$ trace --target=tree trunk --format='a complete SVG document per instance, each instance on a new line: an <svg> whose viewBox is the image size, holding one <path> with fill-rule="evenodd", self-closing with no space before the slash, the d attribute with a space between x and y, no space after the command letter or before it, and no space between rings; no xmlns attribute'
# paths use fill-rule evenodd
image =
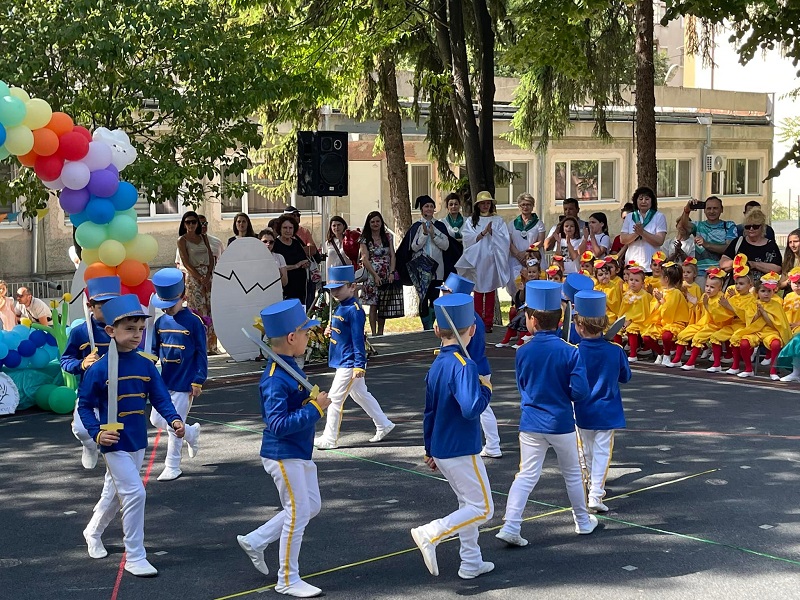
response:
<svg viewBox="0 0 800 600"><path fill-rule="evenodd" d="M483 170L485 189L494 196L495 191L494 178L495 158L493 146L493 113L495 89L494 80L494 58L495 36L490 15L485 0L473 0L473 6L476 19L477 37L480 56L480 67L478 75L480 79L479 102L480 109L479 122L480 153Z"/></svg>
<svg viewBox="0 0 800 600"><path fill-rule="evenodd" d="M655 75L653 46L654 26L654 14L652 0L636 0L636 92L635 96L636 116L637 158L637 174L638 186L647 186L655 191L657 178L656 159L656 132L654 82Z"/></svg>

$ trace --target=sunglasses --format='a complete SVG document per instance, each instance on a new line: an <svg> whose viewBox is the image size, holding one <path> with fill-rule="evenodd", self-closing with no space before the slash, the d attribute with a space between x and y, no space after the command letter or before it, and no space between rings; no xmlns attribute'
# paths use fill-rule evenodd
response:
<svg viewBox="0 0 800 600"><path fill-rule="evenodd" d="M263 243L268 245L272 245L274 244L274 240L262 240Z"/></svg>
<svg viewBox="0 0 800 600"><path fill-rule="evenodd" d="M209 222L203 221L199 223L201 227L207 227Z"/></svg>
<svg viewBox="0 0 800 600"><path fill-rule="evenodd" d="M744 225L744 229L751 230L756 230L761 228L763 226L761 225L755 224L751 224L749 225Z"/></svg>
<svg viewBox="0 0 800 600"><path fill-rule="evenodd" d="M186 225L194 225L198 224L198 221L193 219L187 219L185 222Z"/></svg>

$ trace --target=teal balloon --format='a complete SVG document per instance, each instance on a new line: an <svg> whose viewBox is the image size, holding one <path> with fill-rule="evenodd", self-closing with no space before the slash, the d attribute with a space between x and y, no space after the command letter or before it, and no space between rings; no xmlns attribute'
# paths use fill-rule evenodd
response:
<svg viewBox="0 0 800 600"><path fill-rule="evenodd" d="M26 108L23 101L13 96L0 97L0 122L7 128L14 127L21 124L26 115Z"/></svg>
<svg viewBox="0 0 800 600"><path fill-rule="evenodd" d="M0 360L4 359L8 354L9 350L9 348L5 342L0 342Z"/></svg>
<svg viewBox="0 0 800 600"><path fill-rule="evenodd" d="M23 325L15 325L11 331L15 333L23 340L27 340L32 332L32 329Z"/></svg>
<svg viewBox="0 0 800 600"><path fill-rule="evenodd" d="M131 218L129 215L117 213L108 226L108 232L109 238L123 243L131 240L138 235L138 226L135 218Z"/></svg>
<svg viewBox="0 0 800 600"><path fill-rule="evenodd" d="M75 232L75 236L76 240L81 247L91 249L97 249L108 237L107 226L97 224L90 221L86 221L79 226Z"/></svg>
<svg viewBox="0 0 800 600"><path fill-rule="evenodd" d="M0 147L0 160L2 160L10 156L10 152L3 147Z"/></svg>
<svg viewBox="0 0 800 600"><path fill-rule="evenodd" d="M9 332L4 332L3 341L9 349L14 350L18 349L19 343L24 340L17 332L11 331Z"/></svg>
<svg viewBox="0 0 800 600"><path fill-rule="evenodd" d="M51 359L50 354L45 348L37 348L34 354L30 359L30 366L34 368L39 369L43 368L50 363Z"/></svg>
<svg viewBox="0 0 800 600"><path fill-rule="evenodd" d="M51 410L49 401L51 393L59 387L52 384L45 384L40 386L34 394L34 399L37 405L40 408L44 410Z"/></svg>
<svg viewBox="0 0 800 600"><path fill-rule="evenodd" d="M10 95L10 89L9 87L4 81L0 80L0 98Z"/></svg>
<svg viewBox="0 0 800 600"><path fill-rule="evenodd" d="M61 386L63 387L58 387L50 393L49 400L50 410L58 414L67 414L73 412L77 397L75 391L69 388Z"/></svg>
<svg viewBox="0 0 800 600"><path fill-rule="evenodd" d="M117 216L118 216L122 215L127 216L135 220L138 219L138 215L135 208L131 208L126 210L117 212Z"/></svg>

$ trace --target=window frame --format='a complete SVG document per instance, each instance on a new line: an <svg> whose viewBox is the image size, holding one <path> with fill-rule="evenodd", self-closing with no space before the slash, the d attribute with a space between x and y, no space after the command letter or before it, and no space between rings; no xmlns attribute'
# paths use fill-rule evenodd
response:
<svg viewBox="0 0 800 600"><path fill-rule="evenodd" d="M606 204L618 204L621 200L621 191L622 157L615 154L591 154L584 158L576 158L573 152L568 154L554 154L550 160L550 177L552 177L552 190L553 206L560 207L565 199L571 197L568 183L571 178L571 163L579 161L596 161L598 165L598 179L597 183L598 199L577 198L581 206L585 204L592 206ZM603 184L602 177L603 163L611 163L614 168L613 197L609 198L602 197ZM565 195L563 199L557 197L556 184L556 168L559 163L566 163L565 184Z"/></svg>
<svg viewBox="0 0 800 600"><path fill-rule="evenodd" d="M256 218L274 218L284 213L282 209L275 212L263 212L253 213L249 212L249 201L248 192L246 192L238 199L241 210L234 212L225 210L221 200L220 201L220 216L222 220L233 220L238 213L246 213L251 219ZM300 215L316 215L320 214L320 209L321 197L317 196L312 196L313 202L313 207L311 210L305 209L299 209ZM250 185L253 180L248 170L238 175L239 181L241 183ZM222 186L226 185L226 176L223 171L222 180ZM291 195L286 201L287 205L294 203Z"/></svg>
<svg viewBox="0 0 800 600"><path fill-rule="evenodd" d="M675 165L675 178L674 183L676 195L660 195L656 189L656 194L660 200L670 201L674 200L683 201L694 197L695 184L694 177L694 166L695 162L694 158L687 156L668 156L657 156L657 172L658 170L658 161L674 161ZM684 195L680 193L680 169L679 162L689 162L689 193Z"/></svg>
<svg viewBox="0 0 800 600"><path fill-rule="evenodd" d="M505 207L516 206L516 199L520 193L528 192L535 196L534 190L533 161L529 159L518 159L500 157L495 160L496 164L508 163L508 171L515 173L515 165L520 165L524 164L526 168L526 174L524 178L515 178L509 182L508 186L500 186L495 181L495 200L498 208ZM508 202L501 203L497 199L499 188L508 189ZM522 192L517 193L514 189L515 185L525 188Z"/></svg>
<svg viewBox="0 0 800 600"><path fill-rule="evenodd" d="M137 215L137 220L149 222L179 222L182 218L184 213L193 209L185 204L183 200L183 196L179 194L176 200L177 204L177 213L158 214L157 209L158 204L147 201L150 215L146 216ZM137 201L133 208L136 209L144 199L142 190L137 190L138 194Z"/></svg>
<svg viewBox="0 0 800 600"><path fill-rule="evenodd" d="M763 197L764 184L761 180L761 168L763 161L763 156L746 155L726 156L726 169L723 171L717 171L711 172L709 184L709 188L712 195L731 198L742 197ZM742 193L726 193L725 190L728 183L728 166L733 161L744 161L745 165L745 171L744 175L745 189ZM757 191L751 191L747 188L750 177L750 163L754 161L758 163L758 174L756 179ZM716 175L718 187L716 192L714 186L714 179Z"/></svg>
<svg viewBox="0 0 800 600"><path fill-rule="evenodd" d="M24 198L21 196L8 206L4 205L0 205L1 213L7 215L11 213L20 213L22 210ZM11 221L6 216L0 223L0 228L7 229L11 229L15 228L20 229L21 227L17 220ZM9 181L13 180L16 177L20 167L16 162L7 162L3 165L8 165L9 169Z"/></svg>
<svg viewBox="0 0 800 600"><path fill-rule="evenodd" d="M426 167L428 171L428 186L427 195L435 199L435 190L434 171L432 163L418 162L406 162L407 172L407 177L409 192L409 196L412 212L416 208L414 204L416 199L418 196L414 190L413 171L414 167Z"/></svg>

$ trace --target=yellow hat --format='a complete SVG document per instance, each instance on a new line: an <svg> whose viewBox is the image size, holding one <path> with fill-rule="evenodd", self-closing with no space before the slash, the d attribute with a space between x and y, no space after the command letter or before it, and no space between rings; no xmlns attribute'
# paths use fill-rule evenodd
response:
<svg viewBox="0 0 800 600"><path fill-rule="evenodd" d="M481 191L476 195L475 200L475 204L479 203L483 201L495 201L491 193L487 191Z"/></svg>

